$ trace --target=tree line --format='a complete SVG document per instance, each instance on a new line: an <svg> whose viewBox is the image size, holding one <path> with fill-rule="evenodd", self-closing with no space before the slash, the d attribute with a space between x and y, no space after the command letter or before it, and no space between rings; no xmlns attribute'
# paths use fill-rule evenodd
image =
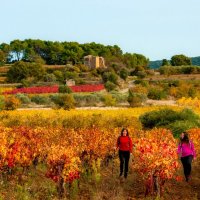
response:
<svg viewBox="0 0 200 200"><path fill-rule="evenodd" d="M10 44L2 43L0 45L0 64L5 64L14 63L18 61L33 62L50 65L65 65L69 63L73 65L83 63L84 56L90 55L97 56L101 56L105 58L106 64L108 66L115 64L131 69L140 68L138 69L143 69L147 68L149 61L150 60L143 55L134 53L135 54L127 53L123 53L120 47L116 45L110 46L112 45L106 45L94 43L94 42L90 43L80 44L77 42L70 42L46 41L37 39L37 40L32 39L20 40L17 39L10 42Z"/></svg>

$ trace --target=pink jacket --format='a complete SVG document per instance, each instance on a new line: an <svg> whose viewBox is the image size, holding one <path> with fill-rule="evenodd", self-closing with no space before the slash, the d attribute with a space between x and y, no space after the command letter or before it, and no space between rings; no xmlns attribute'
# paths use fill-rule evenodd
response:
<svg viewBox="0 0 200 200"><path fill-rule="evenodd" d="M194 148L194 144L190 141L188 144L186 143L179 144L178 147L177 153L182 157L187 157L185 156L193 155L194 159L196 157L196 153Z"/></svg>

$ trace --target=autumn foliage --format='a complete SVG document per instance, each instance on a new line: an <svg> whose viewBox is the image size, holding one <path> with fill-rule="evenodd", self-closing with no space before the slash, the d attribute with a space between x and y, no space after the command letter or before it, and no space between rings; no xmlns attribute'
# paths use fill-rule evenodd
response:
<svg viewBox="0 0 200 200"><path fill-rule="evenodd" d="M164 129L153 129L153 130L140 133L140 137L134 138L133 143L134 141L135 147L135 159L133 164L133 168L139 172L143 179L145 183L146 187L146 195L150 193L153 194L156 190L157 196L161 194L164 184L168 179L176 178L174 175L179 166L177 159L177 148L176 141L173 137L172 133L168 130Z"/></svg>
<svg viewBox="0 0 200 200"><path fill-rule="evenodd" d="M200 153L200 128L195 128L191 129L188 131L190 139L194 144L194 145L196 152L197 156L197 160L199 160L199 156L198 156Z"/></svg>
<svg viewBox="0 0 200 200"><path fill-rule="evenodd" d="M57 186L59 196L62 197L64 193L65 184L71 184L76 180L81 181L81 177L86 171L90 171L93 175L103 168L109 159L114 159L119 160L115 148L117 139L121 129L120 125L125 123L122 121L115 122L115 126L106 126L102 121L113 117L122 112L121 110L116 113L105 114L104 118L97 122L97 116L101 114L97 112L95 118L89 119L92 115L86 114L81 117L88 119L88 125L82 124L81 118L74 110L69 117L71 120L61 117L62 113L66 118L66 112L61 111L57 112L55 116L60 116L59 120L65 120L65 126L52 121L52 124L42 122L53 119L51 114L43 121L39 117L45 117L41 113L37 113L37 125L31 118L31 112L22 119L18 112L14 111L9 115L6 111L1 124L6 122L4 118L12 117L16 120L16 113L21 122L19 125L10 127L0 126L0 173L9 175L16 175L16 169L21 168L25 170L32 166L36 168L38 163L42 163L45 167L44 176L54 181ZM129 124L128 129L134 145L133 152L133 161L131 167L140 174L144 182L146 189L146 195L154 195L161 196L166 182L170 179L174 179L180 181L181 177L177 176L176 172L179 167L177 153L177 142L170 131L165 129L154 129L147 131L138 130L135 123ZM192 129L188 131L197 151L197 158L200 151L200 147L198 143L200 139L200 129ZM28 124L25 118L32 120L32 124ZM97 177L98 179L102 178L100 172ZM126 115L122 116L127 120ZM23 125L22 120L25 124L29 127ZM68 127L67 123L71 124Z"/></svg>

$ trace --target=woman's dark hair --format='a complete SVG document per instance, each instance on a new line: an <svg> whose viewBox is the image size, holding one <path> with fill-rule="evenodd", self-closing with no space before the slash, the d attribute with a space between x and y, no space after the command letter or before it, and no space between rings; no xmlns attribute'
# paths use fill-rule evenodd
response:
<svg viewBox="0 0 200 200"><path fill-rule="evenodd" d="M129 136L129 133L127 128L122 128L121 132L121 136L123 136L123 131L126 130L127 132L127 136Z"/></svg>
<svg viewBox="0 0 200 200"><path fill-rule="evenodd" d="M189 137L187 132L183 132L184 136L183 138L180 138L181 144L184 143L189 143Z"/></svg>

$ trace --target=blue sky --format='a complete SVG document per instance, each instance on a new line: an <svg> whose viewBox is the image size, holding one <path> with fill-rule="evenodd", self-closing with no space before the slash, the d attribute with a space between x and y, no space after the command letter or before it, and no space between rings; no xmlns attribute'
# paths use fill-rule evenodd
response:
<svg viewBox="0 0 200 200"><path fill-rule="evenodd" d="M112 45L116 44L120 46L123 52L140 53L152 60L162 59L165 58L169 59L176 54L184 54L191 57L200 56L200 26L198 25L200 21L200 0L106 0L29 0L0 0L1 9L0 12L1 25L0 38L0 43L4 42L8 43L14 39L18 39L22 40L31 38L36 39L59 41L76 41L80 43L85 43L92 42L101 43L107 45Z"/></svg>

